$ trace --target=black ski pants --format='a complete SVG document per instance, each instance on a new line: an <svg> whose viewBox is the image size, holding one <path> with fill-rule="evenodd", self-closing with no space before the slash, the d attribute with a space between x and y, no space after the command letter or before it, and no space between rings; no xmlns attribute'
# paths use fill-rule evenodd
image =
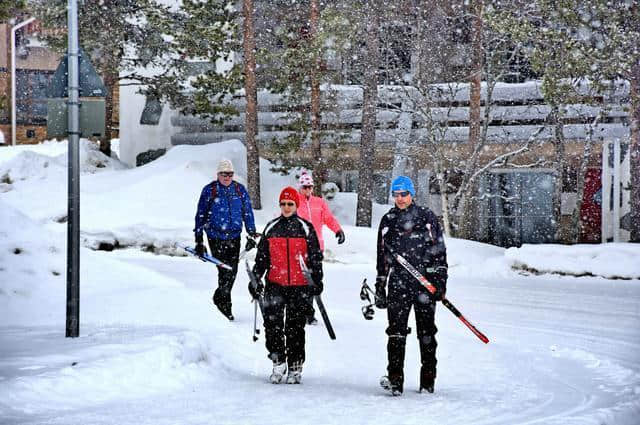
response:
<svg viewBox="0 0 640 425"><path fill-rule="evenodd" d="M269 353L268 358L279 363L286 361L289 367L301 365L305 362L305 332L306 316L308 309L309 295L307 286L281 286L267 281L265 289L263 305L266 347Z"/></svg>
<svg viewBox="0 0 640 425"><path fill-rule="evenodd" d="M214 303L220 308L231 310L231 291L237 274L240 250L241 243L241 239L239 238L225 240L208 238L209 246L211 251L211 255L226 264L232 267L231 271L218 266L218 287L214 293Z"/></svg>
<svg viewBox="0 0 640 425"><path fill-rule="evenodd" d="M391 273L388 285L388 303L387 312L389 325L386 331L388 338L387 350L388 356L388 365L387 369L389 376L394 376L402 383L404 379L403 369L405 356L406 338L409 332L408 326L408 319L411 308L415 311L417 334L422 362L421 375L431 375L435 377L436 366L437 362L436 355L437 342L435 336L437 329L435 325L435 302L429 296L427 290L423 287L411 276L395 275Z"/></svg>

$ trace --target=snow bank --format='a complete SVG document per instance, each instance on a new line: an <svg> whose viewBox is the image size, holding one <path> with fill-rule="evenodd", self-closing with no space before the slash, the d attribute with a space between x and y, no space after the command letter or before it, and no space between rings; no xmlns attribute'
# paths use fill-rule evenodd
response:
<svg viewBox="0 0 640 425"><path fill-rule="evenodd" d="M140 329L136 330L136 339L126 334L134 329L122 328L113 335L102 334L91 336L72 346L60 339L43 339L38 355L31 357L30 373L17 380L11 380L0 388L0 400L24 413L32 413L44 410L52 411L74 409L89 405L111 402L122 399L123 395L132 400L181 390L186 386L200 382L206 374L209 346L197 333L187 331L176 334L140 335Z"/></svg>
<svg viewBox="0 0 640 425"><path fill-rule="evenodd" d="M50 323L53 313L64 313L64 300L60 295L64 295L65 285L65 254L63 241L44 229L18 211L12 208L0 200L0 319L5 326L12 323L24 323L32 310L39 313L39 323ZM49 309L53 300L63 303L57 308ZM40 305L43 310L37 312Z"/></svg>
<svg viewBox="0 0 640 425"><path fill-rule="evenodd" d="M595 245L575 245L571 246L550 244L546 245L524 245L519 248L510 248L505 251L505 256L513 268L531 271L535 273L551 273L580 276L599 276L611 279L640 279L640 245L627 243L610 243Z"/></svg>
<svg viewBox="0 0 640 425"><path fill-rule="evenodd" d="M0 322L5 326L54 325L64 329L66 286L66 261L65 234L52 232L0 200ZM189 308L201 298L199 293L183 293L184 284L153 271L120 262L85 248L81 248L80 274L81 288L81 323L139 323L147 325L157 325L165 323L167 317L174 317L176 325L192 325L209 306L202 306L198 309ZM105 303L104 299L118 294L127 294L117 297L119 301ZM182 309L189 313L184 315Z"/></svg>

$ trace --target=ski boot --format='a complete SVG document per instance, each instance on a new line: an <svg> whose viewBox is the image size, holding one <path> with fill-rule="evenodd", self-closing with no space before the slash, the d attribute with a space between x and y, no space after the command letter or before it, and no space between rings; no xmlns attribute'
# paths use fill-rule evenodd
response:
<svg viewBox="0 0 640 425"><path fill-rule="evenodd" d="M419 392L425 391L428 393L434 393L434 386L436 373L432 371L427 371L423 369L420 376L420 387Z"/></svg>
<svg viewBox="0 0 640 425"><path fill-rule="evenodd" d="M272 384L277 384L281 383L287 369L287 365L286 362L278 363L275 360L273 363L273 369L272 374L271 374L269 379Z"/></svg>
<svg viewBox="0 0 640 425"><path fill-rule="evenodd" d="M301 377L302 371L302 365L300 364L293 364L293 365L289 367L286 383L289 384L299 384L301 383L302 375Z"/></svg>
<svg viewBox="0 0 640 425"><path fill-rule="evenodd" d="M403 391L403 376L396 374L390 374L381 377L380 382L380 386L384 389L390 392L392 396L398 396L402 395Z"/></svg>
<svg viewBox="0 0 640 425"><path fill-rule="evenodd" d="M232 313L231 307L231 303L229 302L224 302L220 300L216 297L216 293L212 298L214 304L221 313L230 321L234 321L234 317Z"/></svg>

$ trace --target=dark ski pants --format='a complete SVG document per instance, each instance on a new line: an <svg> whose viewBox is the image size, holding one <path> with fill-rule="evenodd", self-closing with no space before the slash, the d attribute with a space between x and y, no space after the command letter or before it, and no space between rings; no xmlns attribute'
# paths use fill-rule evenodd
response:
<svg viewBox="0 0 640 425"><path fill-rule="evenodd" d="M394 377L402 384L404 380L404 375L403 371L405 355L406 337L409 331L407 326L409 314L413 306L415 312L417 333L421 357L421 379L431 376L435 378L437 360L436 355L437 342L435 336L437 329L435 325L435 302L429 296L427 290L416 282L403 279L392 275L388 285L388 303L387 312L389 325L386 331L388 338L387 350L388 356L388 365L387 369L389 377Z"/></svg>
<svg viewBox="0 0 640 425"><path fill-rule="evenodd" d="M301 365L305 362L305 325L309 299L307 286L282 286L267 282L265 289L263 304L266 347L269 353L268 358L279 363L286 360L289 367Z"/></svg>
<svg viewBox="0 0 640 425"><path fill-rule="evenodd" d="M234 269L228 270L218 266L218 287L214 293L214 303L222 310L226 310L231 311L231 292L237 273L241 242L240 238L225 240L208 238L209 245L212 256L220 260Z"/></svg>

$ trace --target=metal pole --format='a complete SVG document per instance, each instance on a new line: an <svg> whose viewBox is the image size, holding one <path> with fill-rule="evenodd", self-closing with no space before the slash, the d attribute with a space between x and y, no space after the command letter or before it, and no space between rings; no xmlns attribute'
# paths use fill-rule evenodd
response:
<svg viewBox="0 0 640 425"><path fill-rule="evenodd" d="M605 243L608 242L609 236L612 231L611 223L612 223L610 203L612 184L612 177L611 170L609 166L609 157L611 150L611 144L607 141L603 143L602 154L602 172L601 177L602 191L601 214L601 243Z"/></svg>
<svg viewBox="0 0 640 425"><path fill-rule="evenodd" d="M614 142L613 171L613 242L620 242L620 218L621 184L621 149L620 140L616 139Z"/></svg>
<svg viewBox="0 0 640 425"><path fill-rule="evenodd" d="M79 337L79 303L80 299L79 288L80 257L79 248L80 240L79 236L80 224L80 186L79 163L79 84L78 49L77 0L68 0L68 52L67 56L68 66L68 190L68 217L67 240L67 289L66 322L66 337Z"/></svg>
<svg viewBox="0 0 640 425"><path fill-rule="evenodd" d="M16 120L16 69L15 48L16 50L15 35L18 30L27 25L36 19L32 17L16 25L11 28L11 118L12 140L12 145L16 146L16 135L17 131Z"/></svg>

